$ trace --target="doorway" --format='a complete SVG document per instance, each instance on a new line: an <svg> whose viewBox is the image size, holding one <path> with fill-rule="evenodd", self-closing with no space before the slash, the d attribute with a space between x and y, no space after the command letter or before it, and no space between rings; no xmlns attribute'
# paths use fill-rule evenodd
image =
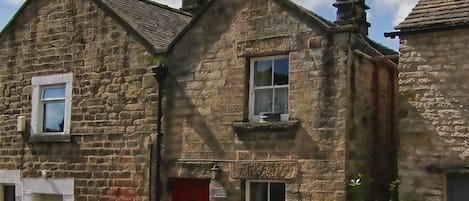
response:
<svg viewBox="0 0 469 201"><path fill-rule="evenodd" d="M172 201L209 201L209 190L210 180L208 179L191 179L176 178L172 179Z"/></svg>

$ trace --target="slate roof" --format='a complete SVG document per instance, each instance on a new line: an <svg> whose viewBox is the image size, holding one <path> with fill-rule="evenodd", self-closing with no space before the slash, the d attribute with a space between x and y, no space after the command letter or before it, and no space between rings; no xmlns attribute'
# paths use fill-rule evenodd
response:
<svg viewBox="0 0 469 201"><path fill-rule="evenodd" d="M398 52L395 51L379 43L372 40L367 37L359 36L353 46L353 48L358 49L362 51L372 57L388 55L398 55Z"/></svg>
<svg viewBox="0 0 469 201"><path fill-rule="evenodd" d="M419 0L419 1L406 19L395 28L402 31L411 29L413 30L435 28L455 27L456 26L469 25L469 0Z"/></svg>
<svg viewBox="0 0 469 201"><path fill-rule="evenodd" d="M191 15L182 11L168 7L168 6L145 0L98 0L107 6L127 23L131 27L149 42L150 42L153 47L157 49L166 49L176 36L191 20Z"/></svg>
<svg viewBox="0 0 469 201"><path fill-rule="evenodd" d="M164 52L179 33L188 25L192 18L191 14L171 7L148 0L93 0L96 4L113 13L115 17L116 17L123 21L125 25L137 34L137 37L141 37L150 45L153 50ZM26 0L14 16L0 32L0 36L4 34L9 27L12 26L13 22L33 0Z"/></svg>
<svg viewBox="0 0 469 201"><path fill-rule="evenodd" d="M198 14L193 17L189 13L176 9L148 0L92 0L105 9L112 12L114 16L122 20L125 25L137 34L137 36L143 38L148 45L154 50L159 53L165 52L169 51L174 44L180 39L216 0L210 0ZM304 18L309 19L317 23L322 27L331 32L340 31L340 26L321 17L309 10L297 4L290 0L275 0L279 3L291 9L299 14ZM396 52L373 41L367 38L360 41L356 48L365 50L372 55L389 55L396 54ZM32 0L26 0L20 9L13 18L0 33L1 36L6 29L10 26L12 22L25 8ZM442 0L420 0L423 1L444 1Z"/></svg>

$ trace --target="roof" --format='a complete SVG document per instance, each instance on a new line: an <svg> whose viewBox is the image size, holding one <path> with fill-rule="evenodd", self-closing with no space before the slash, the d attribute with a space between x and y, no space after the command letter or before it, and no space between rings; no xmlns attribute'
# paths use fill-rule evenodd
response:
<svg viewBox="0 0 469 201"><path fill-rule="evenodd" d="M398 55L398 52L395 51L389 48L366 37L358 36L353 46L354 49L357 49L363 52L372 57L376 57L394 55ZM392 61L397 63L397 59Z"/></svg>
<svg viewBox="0 0 469 201"><path fill-rule="evenodd" d="M136 36L142 38L149 48L157 53L163 53L169 51L187 31L191 29L192 27L205 12L217 0L211 0L193 17L189 13L176 9L148 0L92 0L99 6L104 9L107 13L121 21L125 27L136 33ZM341 31L341 27L319 16L313 12L297 4L290 0L275 0L279 3L299 14L303 18L318 25L328 32ZM386 55L397 54L396 52L364 37L357 46L372 55ZM21 14L32 0L27 0L5 28L0 35L8 28L19 14ZM437 1L435 0L425 0L428 1Z"/></svg>
<svg viewBox="0 0 469 201"><path fill-rule="evenodd" d="M123 22L126 27L137 33L137 36L143 38L154 50L162 49L166 49L170 43L174 40L176 36L190 21L192 17L189 13L147 0L93 0L97 5L108 11ZM33 0L26 0L25 2L5 27L0 33L0 37L12 25L14 20L19 16L32 1Z"/></svg>
<svg viewBox="0 0 469 201"><path fill-rule="evenodd" d="M176 36L191 20L191 15L182 11L168 7L168 6L145 0L96 0L101 2L111 10L150 43L155 49L166 49Z"/></svg>
<svg viewBox="0 0 469 201"><path fill-rule="evenodd" d="M411 29L412 30L419 30L433 28L443 28L467 25L469 25L469 0L419 0L417 4L406 19L395 28L402 31Z"/></svg>

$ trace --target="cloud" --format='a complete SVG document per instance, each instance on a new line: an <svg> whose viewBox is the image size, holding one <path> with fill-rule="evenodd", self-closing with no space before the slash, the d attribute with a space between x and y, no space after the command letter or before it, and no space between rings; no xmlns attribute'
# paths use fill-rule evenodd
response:
<svg viewBox="0 0 469 201"><path fill-rule="evenodd" d="M163 4L170 6L168 7L179 8L177 9L181 8L182 1L180 0L153 0L153 1Z"/></svg>
<svg viewBox="0 0 469 201"><path fill-rule="evenodd" d="M3 2L7 4L15 6L20 5L23 3L24 3L25 0L1 0L1 2Z"/></svg>
<svg viewBox="0 0 469 201"><path fill-rule="evenodd" d="M416 4L418 0L373 0L374 5L376 9L380 11L377 13L387 13L391 12L391 15L393 15L393 25L396 25L403 21L408 15L412 9Z"/></svg>

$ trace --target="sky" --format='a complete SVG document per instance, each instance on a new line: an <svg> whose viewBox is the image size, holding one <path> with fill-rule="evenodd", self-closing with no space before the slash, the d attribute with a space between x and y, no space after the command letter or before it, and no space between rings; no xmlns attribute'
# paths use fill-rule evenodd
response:
<svg viewBox="0 0 469 201"><path fill-rule="evenodd" d="M384 45L393 49L398 50L398 38L393 39L385 38L383 33L394 31L394 27L405 18L418 1L416 0L366 0L367 5L371 8L367 11L368 21L372 24L369 30L369 34L372 39ZM336 8L331 5L336 1L334 0L292 0L302 6L331 21L335 21ZM2 29L14 15L24 1L25 0L0 0L0 29ZM153 0L175 8L181 8L181 0Z"/></svg>

